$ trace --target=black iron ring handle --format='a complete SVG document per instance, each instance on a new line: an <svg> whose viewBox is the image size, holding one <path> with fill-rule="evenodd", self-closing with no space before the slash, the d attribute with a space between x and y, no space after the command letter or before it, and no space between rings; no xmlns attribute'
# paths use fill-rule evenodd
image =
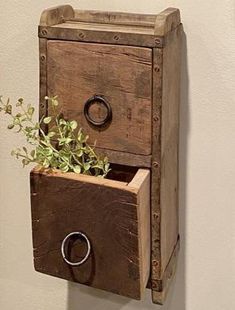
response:
<svg viewBox="0 0 235 310"><path fill-rule="evenodd" d="M97 127L101 127L105 125L111 121L112 117L112 110L110 105L106 99L105 99L101 96L95 95L87 100L85 103L84 108L84 114L87 121L92 125ZM102 103L105 107L107 111L107 115L106 116L103 120L99 121L92 119L89 113L89 110L92 105L96 103L97 102Z"/></svg>
<svg viewBox="0 0 235 310"><path fill-rule="evenodd" d="M86 262L91 252L91 246L90 242L88 238L84 233L77 231L78 232L73 232L69 234L63 239L61 247L61 253L64 260L68 265L73 266L77 266L81 265ZM77 262L71 262L66 256L65 251L65 247L68 240L74 236L78 236L83 238L86 242L87 246L87 250L86 254L83 259Z"/></svg>

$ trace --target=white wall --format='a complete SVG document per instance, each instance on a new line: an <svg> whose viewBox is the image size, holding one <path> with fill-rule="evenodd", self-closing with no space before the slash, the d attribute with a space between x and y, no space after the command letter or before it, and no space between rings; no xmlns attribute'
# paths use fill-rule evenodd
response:
<svg viewBox="0 0 235 310"><path fill-rule="evenodd" d="M0 120L0 286L0 310L7 310L125 310L139 309L186 310L235 310L234 280L235 266L234 210L235 192L235 35L235 4L233 0L197 0L160 1L148 0L117 0L89 1L70 1L74 7L86 9L114 10L155 13L169 6L180 7L186 35L183 48L181 123L180 163L180 202L182 247L178 272L168 299L164 307L152 305L148 291L144 302L136 302L104 292L76 285L34 272L32 262L31 229L29 195L29 170L21 168L20 164L9 156L10 150L23 142L18 137L5 130L5 121ZM14 100L21 96L38 106L38 51L37 26L41 10L52 5L62 4L63 0L19 1L1 1L0 8L0 93Z"/></svg>

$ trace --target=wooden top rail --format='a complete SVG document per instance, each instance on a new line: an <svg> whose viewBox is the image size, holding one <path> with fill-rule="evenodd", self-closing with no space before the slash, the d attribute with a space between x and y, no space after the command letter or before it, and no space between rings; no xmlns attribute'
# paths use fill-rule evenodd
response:
<svg viewBox="0 0 235 310"><path fill-rule="evenodd" d="M41 16L40 21L40 26L51 26L67 22L67 21L76 22L104 24L117 25L124 25L138 27L144 27L153 29L154 35L159 36L163 36L177 27L180 23L180 13L178 9L172 8L168 8L160 13L158 14L140 14L116 12L112 12L98 11L73 9L73 7L69 5L61 5L63 6L54 7L44 10Z"/></svg>

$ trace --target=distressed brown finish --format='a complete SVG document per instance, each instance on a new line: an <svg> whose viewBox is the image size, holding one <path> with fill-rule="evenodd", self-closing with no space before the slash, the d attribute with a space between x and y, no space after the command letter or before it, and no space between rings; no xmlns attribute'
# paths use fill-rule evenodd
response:
<svg viewBox="0 0 235 310"><path fill-rule="evenodd" d="M55 7L54 7L44 10L41 15L40 21L40 25L45 26L50 26L64 22L73 18L74 18L74 14L75 14L73 9L72 6L68 5L63 5Z"/></svg>
<svg viewBox="0 0 235 310"><path fill-rule="evenodd" d="M180 66L181 44L182 27L180 25L176 30L171 33L167 39L168 43L164 49L154 49L153 82L153 138L152 171L152 191L151 196L152 200L151 204L152 210L152 283L162 283L157 286L152 285L153 293L153 301L157 303L163 303L169 286L169 282L164 281L164 277L165 271L168 265L173 265L177 262L172 254L173 250L176 246L178 238L178 152L179 130L179 113L180 91ZM159 120L160 122L160 131L159 128ZM172 258L173 262L169 262ZM158 293L153 292L158 290ZM156 118L154 122L154 115Z"/></svg>
<svg viewBox="0 0 235 310"><path fill-rule="evenodd" d="M47 94L47 40L45 39L41 39L40 37L39 42L39 54L40 74L40 78L39 76L40 84L40 89L39 98L40 102L39 115L39 119L41 119L43 115L47 115L47 106L44 98Z"/></svg>
<svg viewBox="0 0 235 310"><path fill-rule="evenodd" d="M151 191L151 236L145 235L151 238L151 255L144 251L144 246L140 246L143 253L151 258L151 275L149 282L152 292L153 302L163 304L175 269L179 245L178 236L178 119L180 80L180 49L182 28L180 24L180 13L178 9L169 8L158 14L140 14L113 12L87 11L66 9L69 13L62 19L61 7L58 11L54 9L48 11L48 18L46 10L39 26L40 50L41 55L46 54L47 66L41 64L41 99L47 91L48 95L57 94L62 98L64 116L77 119L91 137L91 141L97 140L97 150L99 154L107 155L112 163L126 165L128 170L133 173L133 167L145 167L150 168L151 181L149 186ZM113 112L113 121L101 130L96 130L88 125L83 115L83 107L86 100L95 94L104 96L111 105ZM91 107L90 112L93 119L99 122L107 113L102 105L98 104ZM140 264L142 272L148 274L148 267ZM47 112L47 107L40 106L41 115ZM145 203L145 195L140 194L141 205ZM146 232L147 222L143 221L143 226Z"/></svg>
<svg viewBox="0 0 235 310"><path fill-rule="evenodd" d="M145 155L131 154L126 152L122 152L116 151L100 148L96 148L97 153L101 155L102 156L106 156L108 157L110 162L122 165L138 167L150 168L151 166L151 155Z"/></svg>
<svg viewBox="0 0 235 310"><path fill-rule="evenodd" d="M63 23L54 27L44 26L39 26L39 37L49 39L54 39L72 41L90 42L97 43L102 43L124 45L136 46L149 47L162 47L164 42L162 37L157 36L153 34L146 35L145 33L124 33L125 28L123 28L123 32L117 31L92 31L77 27L73 27L63 28ZM68 25L74 25L72 22Z"/></svg>
<svg viewBox="0 0 235 310"><path fill-rule="evenodd" d="M148 170L139 170L132 181L128 184L124 182L103 179L70 173L64 174L57 172L50 174L35 169L31 173L31 192L32 214L34 257L35 269L40 272L89 285L123 295L138 299L142 297L149 275L150 236L149 231L149 201L150 197L149 186L150 179ZM74 231L82 231L88 236L92 245L92 253L87 262L78 267L70 267L64 262L60 251L61 243L67 234ZM84 250L81 243L79 247L75 245L71 255L76 261Z"/></svg>
<svg viewBox="0 0 235 310"><path fill-rule="evenodd" d="M152 50L143 48L127 47L109 45L89 44L74 42L52 41L48 41L47 48L47 76L48 94L51 95L57 94L61 104L64 116L78 121L80 125L89 136L91 144L96 141L96 146L108 149L127 152L141 155L147 155L151 154L151 108ZM103 96L109 103L112 109L112 121L110 125L102 130L90 126L85 118L83 110L85 102L91 97L98 94Z"/></svg>
<svg viewBox="0 0 235 310"><path fill-rule="evenodd" d="M152 280L152 297L154 302L158 304L164 304L165 299L166 299L169 288L172 280L175 274L178 257L180 246L180 241L178 237L178 240L176 244L167 266L162 276L162 280Z"/></svg>
<svg viewBox="0 0 235 310"><path fill-rule="evenodd" d="M156 16L155 26L155 30L154 31L155 35L163 36L168 34L169 32L173 30L179 26L181 22L180 13L179 9L173 8L168 8Z"/></svg>
<svg viewBox="0 0 235 310"><path fill-rule="evenodd" d="M75 16L74 20L77 21L82 22L99 23L104 24L104 23L108 24L125 25L133 25L151 27L153 28L155 26L156 14L139 14L135 13L113 12L105 11L87 10L83 10L75 9Z"/></svg>

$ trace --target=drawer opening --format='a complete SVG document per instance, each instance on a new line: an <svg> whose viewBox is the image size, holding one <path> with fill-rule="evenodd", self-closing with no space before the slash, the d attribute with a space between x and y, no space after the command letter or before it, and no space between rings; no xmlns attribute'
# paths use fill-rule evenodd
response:
<svg viewBox="0 0 235 310"><path fill-rule="evenodd" d="M108 179L122 182L129 183L132 181L138 170L138 167L133 167L121 165L115 164L111 164L111 170L108 174L106 178Z"/></svg>

